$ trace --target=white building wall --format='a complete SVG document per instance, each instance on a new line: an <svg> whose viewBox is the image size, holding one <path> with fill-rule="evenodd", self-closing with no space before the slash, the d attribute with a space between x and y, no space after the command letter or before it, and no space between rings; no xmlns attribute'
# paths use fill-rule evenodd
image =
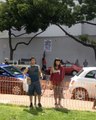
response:
<svg viewBox="0 0 96 120"><path fill-rule="evenodd" d="M8 38L8 31L2 31L4 32L0 32L0 38Z"/></svg>
<svg viewBox="0 0 96 120"><path fill-rule="evenodd" d="M8 37L7 39L5 38L1 38L0 41L0 62L4 61L4 58L7 57L9 58L9 50Z"/></svg>
<svg viewBox="0 0 96 120"><path fill-rule="evenodd" d="M53 25L49 27L48 28L44 33L43 33L36 38L32 40L31 44L28 46L22 45L18 46L16 51L14 53L14 60L17 60L23 58L30 58L31 56L35 56L37 59L37 61L40 65L44 49L44 40L52 40L52 51L46 53L47 64L48 66L52 65L53 61L55 57L59 57L65 61L68 60L71 62L75 62L76 59L79 59L81 66L85 58L86 59L87 59L89 63L89 65L93 65L95 64L95 60L94 53L93 49L89 48L86 47L78 43L64 34L65 33L61 31L63 30L58 29L58 27ZM5 33L0 34L0 62L2 62L6 56L7 57L9 58L9 46L7 36L8 38L8 34L5 30ZM77 36L83 33L87 33L88 32L92 34L93 34L93 31L95 35L96 30L94 31L90 29L92 27L87 26L87 30L85 23L84 26L81 26L81 24L79 24L70 28L70 29L64 26L64 29L71 34ZM15 37L12 43L13 43L13 45L17 43L15 42L22 41L26 41L26 42L34 35L32 34L28 35L26 35L22 37L16 38ZM17 36L20 32L16 32ZM24 32L23 30L22 33Z"/></svg>
<svg viewBox="0 0 96 120"><path fill-rule="evenodd" d="M41 37L47 37L47 36L51 37L55 37L58 36L56 37L61 36L66 36L64 32L57 26L56 25L52 25L48 27L45 32L39 35ZM66 31L73 35L78 36L76 35L81 35L81 24L77 24L79 25L75 25L70 28L69 28L66 26L62 26Z"/></svg>
<svg viewBox="0 0 96 120"><path fill-rule="evenodd" d="M58 36L66 36L65 33L57 26L56 25L50 25L42 34L38 35L39 37L58 37ZM67 26L62 26L65 30L71 34L77 36L77 35L81 35L81 32L82 30L81 30L82 27L81 24L78 24L71 27L71 28L68 28ZM22 33L26 32L22 29L23 30L18 32L18 31L13 31L13 32L15 35L18 35ZM23 35L23 37L32 37L34 35L34 33L31 34L25 34L25 35ZM22 36L21 36L22 37Z"/></svg>
<svg viewBox="0 0 96 120"><path fill-rule="evenodd" d="M35 38L31 43L31 44L27 46L23 45L18 46L17 50L14 53L14 60L18 60L22 58L30 58L31 56L35 56L37 60L37 63L41 65L41 60L43 55L44 49L44 40L52 40L52 51L50 52L46 52L47 66L48 66L52 65L53 61L56 57L58 57L64 60L65 61L67 60L71 62L75 62L77 58L78 59L79 59L80 64L82 65L83 62L86 58L88 61L89 65L94 65L95 63L95 59L93 49L89 48L86 47L78 43L72 39L71 39L68 37L38 37L39 38ZM0 39L0 62L2 62L6 56L7 57L9 58L9 49L7 45L8 45L8 41L5 39ZM14 39L14 44L18 41L27 41L31 38L21 38L17 39Z"/></svg>
<svg viewBox="0 0 96 120"><path fill-rule="evenodd" d="M82 25L82 34L95 35L96 35L96 25L93 25L87 24L86 23ZM92 21L89 22L96 23L96 19L95 19Z"/></svg>

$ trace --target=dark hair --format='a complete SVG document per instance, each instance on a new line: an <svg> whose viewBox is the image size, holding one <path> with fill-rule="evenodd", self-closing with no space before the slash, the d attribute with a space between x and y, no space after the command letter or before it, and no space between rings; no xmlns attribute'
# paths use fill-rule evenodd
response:
<svg viewBox="0 0 96 120"><path fill-rule="evenodd" d="M31 57L30 60L31 62L32 59L36 60L35 57Z"/></svg>
<svg viewBox="0 0 96 120"><path fill-rule="evenodd" d="M60 61L60 64L61 62L61 59L57 58L54 60L53 68L54 67L55 70L56 68L56 61ZM60 69L61 63L58 67L59 67Z"/></svg>
<svg viewBox="0 0 96 120"><path fill-rule="evenodd" d="M36 58L34 56L30 58L30 61L34 59L36 64Z"/></svg>

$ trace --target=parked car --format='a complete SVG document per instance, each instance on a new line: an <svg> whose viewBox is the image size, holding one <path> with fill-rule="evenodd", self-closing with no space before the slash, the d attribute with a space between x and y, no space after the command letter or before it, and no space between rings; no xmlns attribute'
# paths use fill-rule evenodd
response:
<svg viewBox="0 0 96 120"><path fill-rule="evenodd" d="M14 77L18 79L23 80L24 78L24 76L22 72L14 66L10 65L2 64L0 64L0 76Z"/></svg>
<svg viewBox="0 0 96 120"><path fill-rule="evenodd" d="M13 65L18 68L22 71L22 72L31 65L20 64L16 64L18 65Z"/></svg>
<svg viewBox="0 0 96 120"><path fill-rule="evenodd" d="M12 94L24 94L25 92L23 90L23 80L25 79L24 76L20 70L15 67L10 65L0 64L0 93L4 93L5 95L5 93Z"/></svg>
<svg viewBox="0 0 96 120"><path fill-rule="evenodd" d="M69 86L69 90L72 95L73 100L74 99L81 100L88 100L89 98L93 98L92 99L96 98L96 67L83 67L85 68L81 68L83 69L77 74L73 77L71 79Z"/></svg>
<svg viewBox="0 0 96 120"><path fill-rule="evenodd" d="M73 76L77 74L82 68L81 66L78 66L72 63L64 63L64 65L63 66L65 70L65 74L69 75L73 75ZM46 70L46 74L50 74L50 71L51 67L48 67Z"/></svg>
<svg viewBox="0 0 96 120"><path fill-rule="evenodd" d="M72 63L65 63L64 66L65 70L65 74L72 75L74 76L75 75L82 69L82 66L78 66Z"/></svg>

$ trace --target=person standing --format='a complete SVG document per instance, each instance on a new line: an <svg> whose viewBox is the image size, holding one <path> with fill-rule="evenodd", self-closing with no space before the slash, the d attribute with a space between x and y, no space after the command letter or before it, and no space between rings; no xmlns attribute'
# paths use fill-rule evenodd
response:
<svg viewBox="0 0 96 120"><path fill-rule="evenodd" d="M9 62L8 58L5 58L4 63L7 65L9 65Z"/></svg>
<svg viewBox="0 0 96 120"><path fill-rule="evenodd" d="M30 101L30 107L34 107L33 106L32 100L33 96L37 95L38 97L38 107L42 107L41 102L41 87L40 83L39 78L42 77L42 73L39 65L36 64L36 59L33 57L32 56L30 63L31 63L29 67L25 69L23 73L26 74L28 74L31 79L31 83L29 84L28 93Z"/></svg>
<svg viewBox="0 0 96 120"><path fill-rule="evenodd" d="M61 64L61 60L58 58L57 57L54 61L53 67L51 68L50 75L51 75L50 78L51 83L53 87L54 94L55 106L61 106L61 99L63 96L63 85L62 87L64 78L65 75L65 71L64 68Z"/></svg>
<svg viewBox="0 0 96 120"><path fill-rule="evenodd" d="M88 63L86 59L85 60L83 63L83 66L86 67L88 66Z"/></svg>
<svg viewBox="0 0 96 120"><path fill-rule="evenodd" d="M46 58L45 55L46 57L45 52L44 50L42 61L42 70L45 74L46 68Z"/></svg>
<svg viewBox="0 0 96 120"><path fill-rule="evenodd" d="M79 60L77 59L76 58L75 65L80 66Z"/></svg>

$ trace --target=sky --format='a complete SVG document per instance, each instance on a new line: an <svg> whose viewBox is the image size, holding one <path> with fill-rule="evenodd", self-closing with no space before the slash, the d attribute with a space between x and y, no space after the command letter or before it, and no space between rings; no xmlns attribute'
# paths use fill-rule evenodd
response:
<svg viewBox="0 0 96 120"><path fill-rule="evenodd" d="M5 0L0 0L1 1L7 1Z"/></svg>

